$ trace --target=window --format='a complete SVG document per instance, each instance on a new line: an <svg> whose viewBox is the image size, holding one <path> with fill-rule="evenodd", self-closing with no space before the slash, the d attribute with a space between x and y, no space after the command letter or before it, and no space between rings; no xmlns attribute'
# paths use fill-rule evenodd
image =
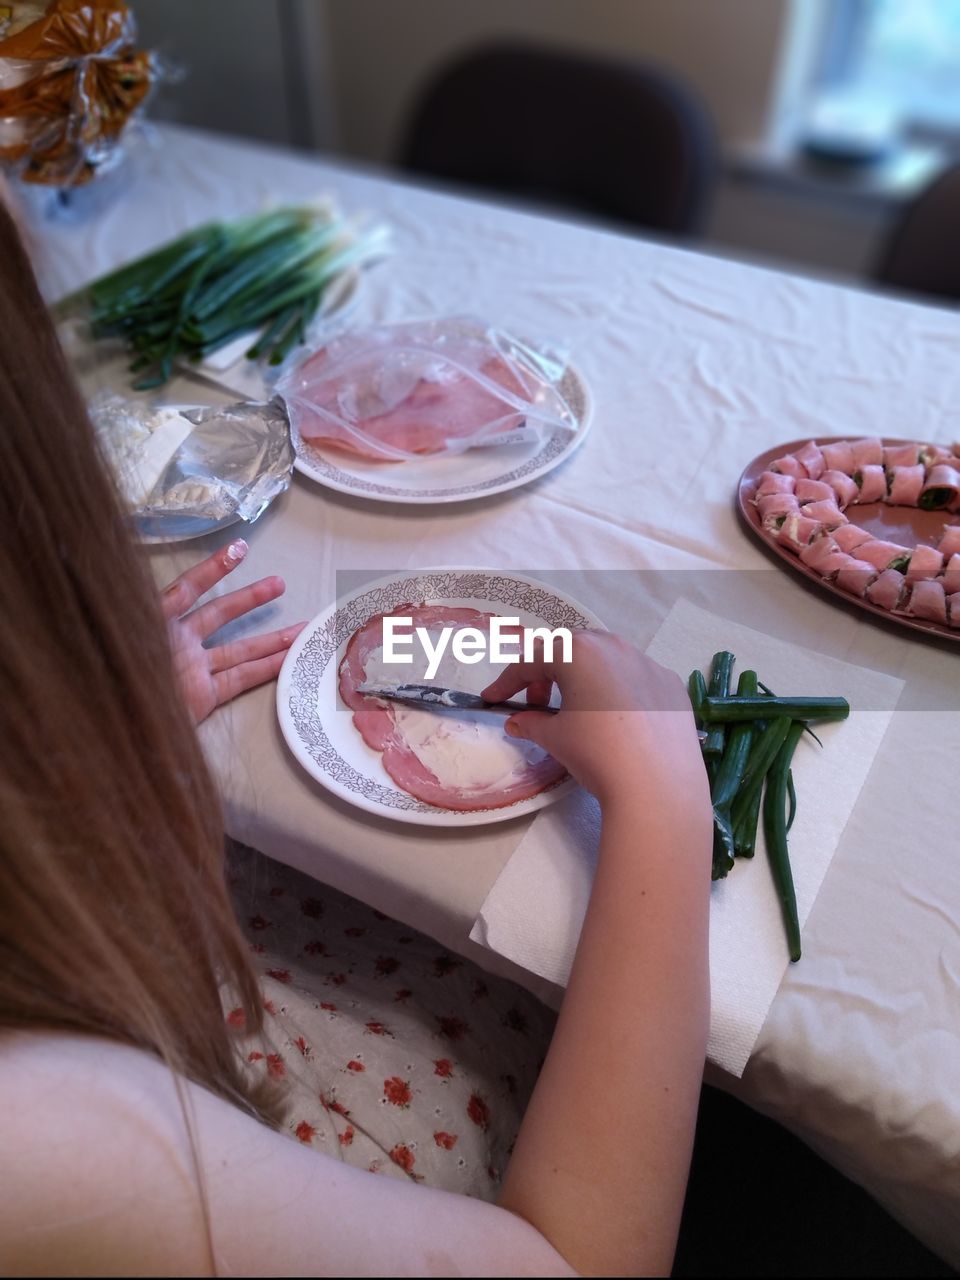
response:
<svg viewBox="0 0 960 1280"><path fill-rule="evenodd" d="M960 133L960 0L829 0L814 95L820 123L828 126L831 115L842 122L894 133L904 128L915 132Z"/></svg>

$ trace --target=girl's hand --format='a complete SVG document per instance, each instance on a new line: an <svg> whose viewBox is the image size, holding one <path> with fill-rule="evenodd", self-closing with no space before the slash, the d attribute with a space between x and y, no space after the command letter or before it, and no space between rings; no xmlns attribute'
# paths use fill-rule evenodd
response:
<svg viewBox="0 0 960 1280"><path fill-rule="evenodd" d="M195 723L200 723L217 707L241 693L277 677L287 650L303 626L303 622L269 633L209 648L202 643L222 626L281 596L286 585L280 577L268 577L195 608L197 601L243 561L249 548L240 538L174 580L161 594L161 608L167 621L176 676Z"/></svg>
<svg viewBox="0 0 960 1280"><path fill-rule="evenodd" d="M482 693L490 701L505 700L526 689L529 703L547 704L554 682L561 690L563 711L555 715L533 710L512 715L505 725L507 733L534 741L561 762L600 802L640 796L664 805L672 797L683 797L683 808L702 803L709 807L709 790L691 707L683 683L676 675L640 653L632 644L614 634L595 631L574 632L572 663L538 661L508 665L494 683Z"/></svg>

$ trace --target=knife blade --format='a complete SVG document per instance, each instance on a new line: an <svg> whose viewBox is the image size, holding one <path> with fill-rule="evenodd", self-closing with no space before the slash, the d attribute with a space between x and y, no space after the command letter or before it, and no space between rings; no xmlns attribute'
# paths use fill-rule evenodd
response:
<svg viewBox="0 0 960 1280"><path fill-rule="evenodd" d="M357 692L367 696L376 697L428 708L432 707L473 711L486 711L509 716L517 711L540 710L555 714L561 709L556 706L538 707L519 701L488 702L478 695L456 690L421 684L405 684L394 686L360 685Z"/></svg>

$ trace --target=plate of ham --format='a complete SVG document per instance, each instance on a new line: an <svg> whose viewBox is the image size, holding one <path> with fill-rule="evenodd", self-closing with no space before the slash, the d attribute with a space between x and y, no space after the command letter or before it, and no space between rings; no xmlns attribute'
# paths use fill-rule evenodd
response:
<svg viewBox="0 0 960 1280"><path fill-rule="evenodd" d="M829 592L888 622L960 641L960 442L950 446L897 439L873 438L803 440L780 445L759 456L743 472L737 494L738 509L748 528L778 557Z"/></svg>
<svg viewBox="0 0 960 1280"><path fill-rule="evenodd" d="M425 683L479 694L501 669L485 654L479 663L458 662L448 645L436 671L428 678L424 647L411 643L412 664L399 665L384 661L384 618L411 618L411 628L422 627L435 646L444 627L472 627L487 634L493 615L519 619L519 630L533 626L604 629L598 618L569 597L525 575L466 568L447 568L392 575L341 599L306 625L287 655L277 684L278 716L287 745L307 772L331 791L363 810L398 821L435 826L474 826L529 814L558 800L576 785L557 762L532 743L510 738L504 732L505 716L494 713L412 706L359 694L359 685Z"/></svg>
<svg viewBox="0 0 960 1280"><path fill-rule="evenodd" d="M453 503L482 498L527 484L561 465L584 441L592 419L592 402L584 380L563 357L553 356L468 316L349 332L309 356L276 385L289 413L298 472L326 487L370 500L411 504Z"/></svg>

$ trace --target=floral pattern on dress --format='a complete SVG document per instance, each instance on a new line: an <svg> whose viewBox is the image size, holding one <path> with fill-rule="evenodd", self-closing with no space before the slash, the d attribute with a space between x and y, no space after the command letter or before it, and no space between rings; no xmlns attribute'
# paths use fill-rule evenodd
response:
<svg viewBox="0 0 960 1280"><path fill-rule="evenodd" d="M384 915L244 846L232 845L228 854L228 874L239 920L245 927L256 970L260 974L266 1015L263 1044L247 1036L242 1009L225 1008L225 1019L238 1038L248 1070L256 1077L266 1074L286 1087L285 1127L291 1139L368 1171L490 1200L495 1198L556 1019L531 995Z"/></svg>

